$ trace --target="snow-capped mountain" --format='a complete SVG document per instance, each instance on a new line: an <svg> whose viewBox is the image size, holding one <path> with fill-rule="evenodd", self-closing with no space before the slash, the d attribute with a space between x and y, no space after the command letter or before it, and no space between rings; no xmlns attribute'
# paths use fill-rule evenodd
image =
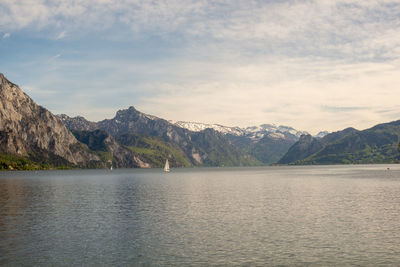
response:
<svg viewBox="0 0 400 267"><path fill-rule="evenodd" d="M307 134L307 132L301 131L299 131L291 127L287 126L277 126L273 124L263 124L259 126L254 126L248 127L244 129L247 134L249 135L253 134L255 138L261 138L267 135L273 138L285 138L286 135L289 134L296 136L298 138L303 134Z"/></svg>
<svg viewBox="0 0 400 267"><path fill-rule="evenodd" d="M286 139L290 135L297 139L303 134L307 134L308 132L298 131L291 127L285 126L278 126L271 124L263 124L259 126L253 126L244 128L236 127L230 127L217 124L207 124L203 123L191 122L178 121L173 123L178 126L192 131L197 132L204 130L207 128L211 128L224 134L229 134L237 136L245 136L253 140L259 140L266 136L268 136L274 139Z"/></svg>
<svg viewBox="0 0 400 267"><path fill-rule="evenodd" d="M285 126L278 126L271 124L265 124L243 128L239 127L230 127L217 124L210 124L191 122L177 121L179 122L170 122L180 127L196 132L200 132L208 128L210 128L221 133L234 145L248 152L249 154L265 164L268 164L276 162L285 154L292 145L298 141L301 135L307 132L298 131L291 127Z"/></svg>
<svg viewBox="0 0 400 267"><path fill-rule="evenodd" d="M239 127L232 127L224 126L217 124L208 124L193 122L178 121L173 123L179 127L187 129L191 131L197 132L202 131L208 128L211 128L215 130L224 134L230 134L238 136L245 134L245 130Z"/></svg>

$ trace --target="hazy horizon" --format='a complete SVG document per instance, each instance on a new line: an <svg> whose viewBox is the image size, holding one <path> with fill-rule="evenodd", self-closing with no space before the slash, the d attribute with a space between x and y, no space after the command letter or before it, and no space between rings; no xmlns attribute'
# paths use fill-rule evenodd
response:
<svg viewBox="0 0 400 267"><path fill-rule="evenodd" d="M382 123L400 119L400 106L395 98L400 80L400 1L351 0L329 1L164 1L152 2L137 0L118 2L105 0L83 1L6 0L0 3L0 71L11 81L17 84L39 104L58 114L64 113L70 116L80 115L91 121L112 118L117 110L133 106L142 112L172 121L187 121L243 127L265 124L285 125L315 134L320 131L335 131L350 127L364 129Z"/></svg>

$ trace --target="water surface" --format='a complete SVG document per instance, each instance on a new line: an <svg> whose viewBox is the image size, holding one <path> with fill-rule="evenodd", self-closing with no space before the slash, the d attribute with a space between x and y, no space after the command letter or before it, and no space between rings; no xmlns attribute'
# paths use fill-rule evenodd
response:
<svg viewBox="0 0 400 267"><path fill-rule="evenodd" d="M93 265L218 265L315 266L394 266L400 264L400 165L360 165L356 166L332 166L174 169L169 173L164 173L160 170L146 170L130 169L109 171L103 170L44 171L34 172L0 172L0 265Z"/></svg>

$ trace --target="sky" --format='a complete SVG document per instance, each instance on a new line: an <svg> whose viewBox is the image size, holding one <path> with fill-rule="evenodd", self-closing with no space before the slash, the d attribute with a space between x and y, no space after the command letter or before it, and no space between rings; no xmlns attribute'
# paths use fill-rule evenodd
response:
<svg viewBox="0 0 400 267"><path fill-rule="evenodd" d="M262 1L244 0L176 0L164 1L122 0L118 1L104 0L0 0L0 71L11 81L17 84L38 103L56 114L79 115L93 121L112 118L117 110L134 106L140 111L170 120L192 121L242 127L270 123L289 126L315 134L321 130L335 131L350 127L365 129L376 124L400 119L400 0L335 0L302 1L266 0Z"/></svg>

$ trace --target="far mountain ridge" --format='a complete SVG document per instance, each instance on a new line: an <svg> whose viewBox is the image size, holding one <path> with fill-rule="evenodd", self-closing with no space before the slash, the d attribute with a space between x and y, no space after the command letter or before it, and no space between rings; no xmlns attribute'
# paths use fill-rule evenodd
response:
<svg viewBox="0 0 400 267"><path fill-rule="evenodd" d="M121 144L151 161L156 161L159 167L162 160L157 156L159 149L165 152L164 161L167 156L172 166L196 166L200 165L215 166L222 166L260 165L261 163L244 152L239 148L235 146L222 134L212 129L206 129L200 132L194 132L177 126L163 119L140 112L133 107L129 107L128 109L118 110L114 118L100 121L96 123L88 121L81 117L71 118L65 115L60 115L67 126L76 133L80 131L85 131L90 128L100 129L110 135Z"/></svg>
<svg viewBox="0 0 400 267"><path fill-rule="evenodd" d="M226 126L219 124L211 124L195 122L180 121L174 122L170 122L180 127L193 131L201 131L207 128L211 128L224 134L230 134L234 135L239 136L247 135L253 139L261 139L265 135L269 135L274 138L285 138L282 134L287 133L294 135L299 138L302 134L306 134L307 132L297 130L289 126L282 126L284 125L277 126L273 124L264 124L257 126L242 127L234 126Z"/></svg>
<svg viewBox="0 0 400 267"><path fill-rule="evenodd" d="M162 139L164 142L171 143L180 148L184 153L192 164L203 164L203 157L208 157L208 152L202 152L202 157L198 157L198 153L202 150L198 143L193 143L193 136L205 135L205 131L213 130L209 137L223 135L217 138L231 147L239 150L258 161L258 164L270 164L279 160L287 151L289 147L297 141L299 136L304 133L287 126L277 126L270 124L265 124L258 126L244 128L236 127L229 127L216 124L209 124L185 122L173 122L140 112L132 106L118 111L113 119L107 119L97 122L91 122L79 116L72 119L66 115L59 115L60 117L70 130L81 131L85 131L89 129L101 129L117 139L122 136L132 134L142 136L151 136Z"/></svg>
<svg viewBox="0 0 400 267"><path fill-rule="evenodd" d="M236 127L230 127L217 124L207 124L201 123L177 121L174 124L192 131L203 131L204 129L211 128L223 134L234 144L264 164L269 164L277 162L300 137L302 134L308 134L307 132L295 130L294 128L287 126L277 126L273 124L263 124L259 126L252 126L244 128Z"/></svg>
<svg viewBox="0 0 400 267"><path fill-rule="evenodd" d="M329 134L322 138L316 138L309 136L303 136L287 152L278 163L283 164L336 164L387 163L394 163L399 162L400 158L399 150L400 124L400 120L391 122L380 124L365 130L357 130L351 127L346 129Z"/></svg>
<svg viewBox="0 0 400 267"><path fill-rule="evenodd" d="M113 120L117 123L121 122L128 113L136 114L137 118L141 117L143 121L147 119L152 120L162 120L179 127L195 132L203 131L208 128L214 129L214 130L224 134L230 134L239 136L246 135L253 139L261 139L265 134L269 135L273 138L284 138L284 133L289 133L299 138L303 134L307 134L307 132L297 130L289 126L282 126L284 125L277 126L273 124L264 124L257 126L242 127L234 126L226 126L219 124L211 124L195 122L181 121L175 121L161 119L161 118L138 111L133 105L128 108L117 111L116 116L112 119L107 119L97 122L88 121L83 116L69 117L68 115L64 114L57 115L64 123L68 125L68 128L78 130L94 130L99 128L99 125L104 125ZM318 135L322 135L326 132L322 132ZM108 129L112 132L114 130Z"/></svg>

